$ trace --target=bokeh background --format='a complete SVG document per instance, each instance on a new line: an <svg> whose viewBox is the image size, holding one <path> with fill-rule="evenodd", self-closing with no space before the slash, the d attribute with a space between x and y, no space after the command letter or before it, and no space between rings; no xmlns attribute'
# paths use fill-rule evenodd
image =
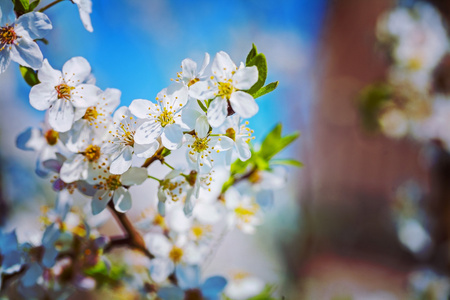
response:
<svg viewBox="0 0 450 300"><path fill-rule="evenodd" d="M259 99L260 112L249 121L258 143L277 122L283 122L285 134L300 130L302 136L283 153L282 157L295 157L306 165L301 170L289 169L289 186L277 194L274 208L267 218L266 224L250 239L242 233L234 232L224 238L206 272L210 274L227 272L242 267L268 282L287 282L279 285L281 295L290 295L290 299L407 299L408 274L419 267L440 266L444 262L436 257L428 261L418 260L399 242L392 217L392 203L399 186L409 180L415 180L427 194L436 187L435 174L423 147L410 140L394 140L363 130L355 102L365 85L384 78L389 61L376 45L375 26L379 16L398 2L390 0L318 0L248 1L114 0L93 0L92 22L95 32L89 33L83 28L75 5L66 0L47 11L55 29L47 38L51 45L41 46L45 57L50 57L54 68L59 68L72 56L83 56L90 62L99 88L115 87L122 91L121 104L128 105L136 98L151 99L175 77L182 60L188 57L200 63L206 51L212 55L221 50L228 52L235 62L244 61L253 43L266 55L269 70L267 82L281 81L276 91ZM15 137L28 127L37 125L43 118L43 114L34 110L28 103L29 88L23 80L17 67L13 64L6 73L0 75L1 174L2 178L0 209L1 222L8 228L19 225L32 227L33 223L25 220L39 210L39 206L54 201L45 181L33 174L34 155L16 149ZM144 190L137 189L130 215L136 217L145 205ZM447 2L435 0L435 4L446 14ZM105 230L113 233L117 228L111 227Z"/></svg>

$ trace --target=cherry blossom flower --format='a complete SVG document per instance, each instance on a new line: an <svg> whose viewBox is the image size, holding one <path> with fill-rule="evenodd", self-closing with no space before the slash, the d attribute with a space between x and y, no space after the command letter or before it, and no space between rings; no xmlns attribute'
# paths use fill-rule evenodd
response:
<svg viewBox="0 0 450 300"><path fill-rule="evenodd" d="M256 66L245 67L242 63L238 69L227 53L222 51L217 53L211 67L213 76L210 81L201 82L192 86L191 89L198 99L203 100L214 99L209 105L207 114L209 123L214 127L220 126L225 120L228 114L228 106L230 105L233 111L243 118L250 118L258 112L258 107L253 96L245 92L253 86L258 81L258 71Z"/></svg>
<svg viewBox="0 0 450 300"><path fill-rule="evenodd" d="M183 130L181 126L181 111L188 99L187 87L179 83L175 83L159 92L156 98L157 103L153 103L147 100L141 99L134 100L128 109L137 117L144 121L136 130L135 137L135 141L140 144L149 144L155 142L156 139L161 136L162 144L167 148L173 150L179 148L181 145L183 134Z"/></svg>
<svg viewBox="0 0 450 300"><path fill-rule="evenodd" d="M75 108L87 110L88 107L92 106L95 102L100 89L94 85L84 83L91 72L91 68L87 60L82 57L74 57L68 61L63 65L62 72L54 69L50 65L46 59L38 73L38 77L41 83L33 86L30 92L30 103L35 109L42 110L48 110L49 118L49 123L56 131L63 132L68 131L76 120L84 116L80 113L75 116Z"/></svg>
<svg viewBox="0 0 450 300"><path fill-rule="evenodd" d="M97 176L92 178L88 178L88 182L96 185L97 191L92 199L91 206L93 215L96 215L105 209L109 201L113 199L115 209L120 212L127 212L131 207L131 196L128 190L128 186L141 184L147 179L148 175L147 170L143 168L133 167L121 175L112 174L104 170L99 171Z"/></svg>
<svg viewBox="0 0 450 300"><path fill-rule="evenodd" d="M38 44L33 40L43 38L52 28L52 24L45 14L38 12L32 12L24 14L17 19L13 9L13 1L0 1L0 73L4 72L8 66L11 60L15 61L21 65L36 69L42 68L43 56Z"/></svg>
<svg viewBox="0 0 450 300"><path fill-rule="evenodd" d="M202 65L197 72L197 63L192 60L188 58L183 60L181 64L182 72L177 73L177 77L176 81L180 81L189 88L198 82L203 81L207 79L207 75L205 71L210 61L210 55L206 52L204 58ZM195 94L192 93L191 89L189 89L189 95L194 98L197 98Z"/></svg>
<svg viewBox="0 0 450 300"><path fill-rule="evenodd" d="M137 127L141 124L133 116L127 107L120 107L115 113L113 118L114 122L114 129L110 133L112 138L105 144L103 151L111 156L110 172L113 174L122 174L130 168L132 164L132 159L134 154L138 157L147 158L154 154L159 147L159 142L156 140L147 144L140 144L135 141L135 135Z"/></svg>

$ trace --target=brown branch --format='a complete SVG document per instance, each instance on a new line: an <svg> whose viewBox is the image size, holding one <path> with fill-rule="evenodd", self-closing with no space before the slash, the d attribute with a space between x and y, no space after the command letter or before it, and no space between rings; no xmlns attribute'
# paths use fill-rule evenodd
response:
<svg viewBox="0 0 450 300"><path fill-rule="evenodd" d="M125 213L120 213L115 210L114 205L111 200L108 205L112 214L113 214L125 233L126 235L123 237L116 238L112 238L110 243L105 247L105 252L109 251L116 247L124 246L128 246L141 251L148 257L151 259L155 256L146 248L145 243L141 235L135 228L128 218Z"/></svg>
<svg viewBox="0 0 450 300"><path fill-rule="evenodd" d="M141 167L143 168L147 168L148 167L154 162L158 160L162 163L164 162L164 157L161 155L164 149L165 149L162 145L155 153L155 154L146 160Z"/></svg>

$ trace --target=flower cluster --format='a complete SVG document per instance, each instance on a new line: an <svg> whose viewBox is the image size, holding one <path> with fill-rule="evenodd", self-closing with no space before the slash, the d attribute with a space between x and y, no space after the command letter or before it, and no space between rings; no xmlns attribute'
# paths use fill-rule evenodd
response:
<svg viewBox="0 0 450 300"><path fill-rule="evenodd" d="M41 240L35 243L18 242L16 232L0 233L0 259L8 293L14 297L36 297L62 299L81 290L100 291L103 286L120 286L127 290L138 281L143 283L134 292L164 299L217 299L222 292L234 298L243 299L257 295L265 287L261 281L248 275L240 277L227 287L227 279L219 275L200 281L200 265L210 257L225 233L237 228L245 233L253 233L273 203L273 191L284 186L287 177L282 167L277 168L274 156L297 138L297 134L282 137L280 124L270 132L258 150L250 144L255 137L246 120L257 114L259 108L255 99L275 89L278 82L265 85L267 70L265 57L253 46L244 63L237 64L223 51L218 52L211 61L207 53L200 69L191 58L181 61L181 70L171 84L147 99L134 99L128 107L120 105L121 92L115 88L99 89L88 61L82 57L72 57L60 68L55 68L43 57L35 41L52 28L49 20L42 12L26 12L15 21L12 2L0 1L0 71L4 72L11 58L26 68L27 82L32 86L29 95L30 106L46 113L41 128L27 128L17 139L17 147L37 152L36 174L51 181L53 189L59 194L55 209L44 208L41 220L46 228ZM154 201L134 226L124 214L132 208L132 187L142 185L147 181L156 181L159 190L147 192ZM136 267L115 263L108 259L111 249L124 245L143 254L145 271L134 272ZM96 230L103 222L91 222L100 216L103 220L107 207L125 231L124 237L104 237ZM92 31L90 19L91 1L75 1L86 29ZM79 198L87 199L87 210L77 210ZM157 161L164 167L156 172L150 166ZM295 160L286 160L282 163L299 166ZM119 278L130 285L120 284Z"/></svg>
<svg viewBox="0 0 450 300"><path fill-rule="evenodd" d="M439 13L434 7L427 3L417 2L413 6L403 7L398 7L384 14L380 19L377 26L377 36L381 44L387 47L392 63L389 69L386 81L367 87L363 93L361 106L366 123L372 127L378 127L385 135L395 138L410 136L420 141L440 140L448 148L450 144L447 127L449 106L448 93L445 87L440 86L439 80L443 58L448 54L449 48L448 34L444 23Z"/></svg>

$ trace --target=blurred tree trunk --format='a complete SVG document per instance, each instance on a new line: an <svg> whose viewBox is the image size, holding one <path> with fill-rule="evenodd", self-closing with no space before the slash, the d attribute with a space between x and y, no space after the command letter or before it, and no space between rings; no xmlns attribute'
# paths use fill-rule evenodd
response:
<svg viewBox="0 0 450 300"><path fill-rule="evenodd" d="M388 139L380 134L366 132L361 124L356 106L359 92L368 84L383 80L388 64L386 57L376 46L375 25L378 17L392 5L392 0L336 0L330 2L328 18L325 23L319 55L319 68L316 82L317 86L316 101L312 111L311 137L308 141L306 166L304 171L307 175L304 201L308 204L306 210L311 212L315 251L327 250L331 249L350 254L355 253L377 257L389 264L398 262L400 258L411 259L398 244L390 214L390 202L397 187L406 180L413 178L421 182L422 186L426 186L426 171L420 160L420 147L412 141Z"/></svg>

